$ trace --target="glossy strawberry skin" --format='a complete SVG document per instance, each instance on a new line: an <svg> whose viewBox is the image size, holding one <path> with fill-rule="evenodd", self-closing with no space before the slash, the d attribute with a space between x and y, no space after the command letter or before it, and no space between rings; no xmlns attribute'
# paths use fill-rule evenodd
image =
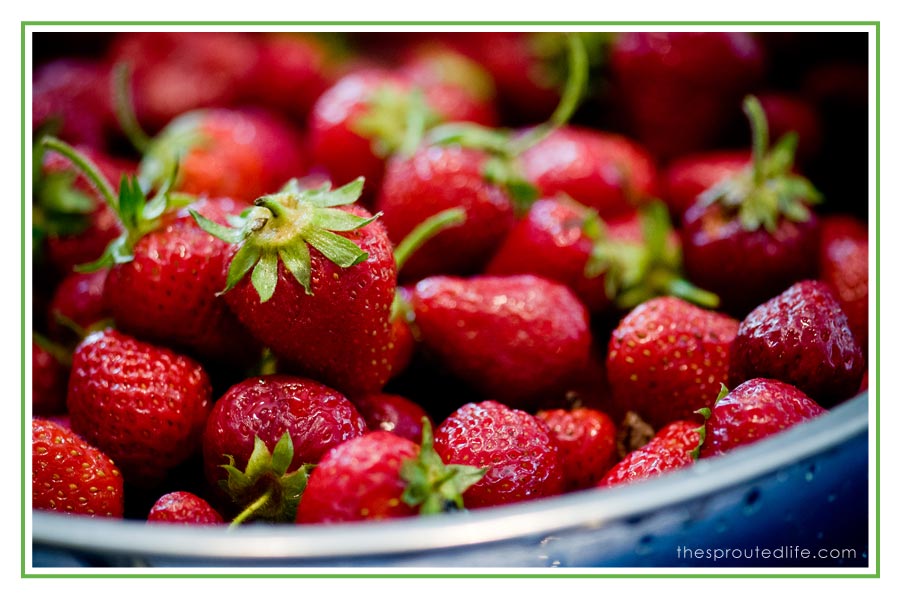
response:
<svg viewBox="0 0 900 600"><path fill-rule="evenodd" d="M695 461L693 454L701 442L700 426L695 421L676 421L665 426L644 446L631 452L605 474L597 487L607 487L634 482L654 477L689 466Z"/></svg>
<svg viewBox="0 0 900 600"><path fill-rule="evenodd" d="M641 304L624 317L612 334L608 346L607 371L615 403L623 410L633 410L654 427L660 427L677 420L696 419L695 411L713 404L723 383L727 381L732 342L738 331L738 322L725 315L697 307L677 298L659 297Z"/></svg>
<svg viewBox="0 0 900 600"><path fill-rule="evenodd" d="M488 469L483 478L467 490L463 496L466 508L475 508L506 504L556 495L563 492L563 475L558 446L546 425L540 420L524 411L513 409L494 401L463 405L447 418L435 432L434 448L446 464L464 464Z"/></svg>
<svg viewBox="0 0 900 600"><path fill-rule="evenodd" d="M254 438L259 437L271 451L286 431L291 435L294 452L289 472L295 470L307 463L317 463L328 450L345 441L362 435L367 429L364 420L347 398L337 391L310 379L286 375L271 375L251 378L234 385L216 402L203 433L204 472L209 483L215 485L217 481L226 477L226 472L219 466L227 463L226 454L233 457L237 468L244 470L254 447Z"/></svg>
<svg viewBox="0 0 900 600"><path fill-rule="evenodd" d="M730 385L736 385L753 378L762 377L775 379L795 386L826 408L849 398L858 390L865 368L865 361L860 347L850 330L847 318L834 296L824 283L808 280L798 283L751 311L743 321L732 346L730 372Z"/></svg>
<svg viewBox="0 0 900 600"><path fill-rule="evenodd" d="M846 215L835 215L822 218L821 243L819 257L820 279L829 286L847 316L850 328L859 343L864 354L868 354L869 272L868 231L864 222Z"/></svg>
<svg viewBox="0 0 900 600"><path fill-rule="evenodd" d="M109 317L104 298L105 281L109 271L104 269L89 273L72 273L63 279L58 285L50 302L48 320L50 331L57 337L62 337L67 333L65 326L60 323L59 316L85 329Z"/></svg>
<svg viewBox="0 0 900 600"><path fill-rule="evenodd" d="M105 282L104 303L119 328L135 336L183 349L194 355L226 364L241 366L249 364L259 356L261 348L229 310L225 299L217 295L224 288L229 244L203 231L189 214L182 212L167 220L160 228L143 236L134 247L134 260L113 267ZM223 224L227 214L237 214L243 209L242 204L226 198L196 202L192 207L205 216Z"/></svg>
<svg viewBox="0 0 900 600"><path fill-rule="evenodd" d="M569 289L555 282L529 275L513 276L481 276L469 279L438 276L419 281L414 291L412 305L423 346L454 374L486 395L520 407L564 391L588 362L591 343L588 314L585 308Z"/></svg>
<svg viewBox="0 0 900 600"><path fill-rule="evenodd" d="M619 103L637 138L662 160L708 148L738 111L742 96L750 90L763 71L763 50L752 34L744 32L627 32L619 35L612 48L610 65L615 88L620 91Z"/></svg>
<svg viewBox="0 0 900 600"><path fill-rule="evenodd" d="M816 273L819 242L819 219L813 214L806 222L794 222L781 217L773 234L762 228L752 231L745 230L737 217L726 215L718 203L706 207L698 201L685 213L682 234L682 244L685 272L691 282L720 296L722 309L740 318L760 303L776 295L797 281L814 277Z"/></svg>
<svg viewBox="0 0 900 600"><path fill-rule="evenodd" d="M39 344L32 341L32 411L34 415L47 416L66 412L66 403L67 383L69 371L59 360Z"/></svg>
<svg viewBox="0 0 900 600"><path fill-rule="evenodd" d="M423 408L407 398L395 394L379 393L366 395L354 398L353 402L364 418L369 429L373 431L386 431L417 443L422 439L422 419L426 418L434 425L431 419Z"/></svg>
<svg viewBox="0 0 900 600"><path fill-rule="evenodd" d="M559 409L537 412L536 417L544 421L550 429L551 434L558 444L566 491L584 489L596 485L618 457L616 441L617 427L609 416L597 410L586 408L576 408L571 410Z"/></svg>
<svg viewBox="0 0 900 600"><path fill-rule="evenodd" d="M699 454L703 458L724 454L737 447L749 444L828 412L794 386L773 379L755 378L746 381L734 388L716 404L706 424L706 438Z"/></svg>
<svg viewBox="0 0 900 600"><path fill-rule="evenodd" d="M123 478L113 461L101 451L70 430L55 423L42 419L32 419L32 510L46 510L100 517L122 518L124 511Z"/></svg>
<svg viewBox="0 0 900 600"><path fill-rule="evenodd" d="M109 455L117 464L129 482L139 486L150 486L162 480L168 471L190 457L199 446L201 434L212 404L210 382L201 365L190 359L164 348L146 343L111 329L89 335L75 351L69 383L67 402L73 430Z"/></svg>
<svg viewBox="0 0 900 600"><path fill-rule="evenodd" d="M339 267L311 246L311 295L307 293L279 260L278 280L273 296L262 304L249 276L224 295L233 312L253 335L283 361L285 368L316 379L349 395L380 391L392 373L391 355L392 329L390 314L396 286L396 268L391 244L380 222L375 221L358 230L340 233L369 254L365 262L346 268ZM371 216L364 209L354 205L347 210L359 216Z"/></svg>
<svg viewBox="0 0 900 600"><path fill-rule="evenodd" d="M147 518L148 523L176 523L188 525L210 525L221 524L225 522L221 515L205 500L189 492L178 491L168 493L159 498L151 508Z"/></svg>
<svg viewBox="0 0 900 600"><path fill-rule="evenodd" d="M417 511L403 502L401 498L407 483L400 477L400 469L404 461L415 458L420 448L415 442L385 431L374 431L357 438L349 440L329 450L313 470L303 494L297 513L297 523L305 524L318 523L330 523L389 519L416 515Z"/></svg>
<svg viewBox="0 0 900 600"><path fill-rule="evenodd" d="M384 214L382 218L392 242L399 243L420 223L443 210L460 207L466 211L466 220L463 224L446 229L424 244L407 262L402 273L404 280L414 281L433 274L471 274L482 268L514 222L513 205L507 194L499 187L485 180L484 167L488 157L484 152L456 147L424 146L408 158L396 157L389 161L382 187L376 202L376 209Z"/></svg>
<svg viewBox="0 0 900 600"><path fill-rule="evenodd" d="M636 143L622 136L574 126L565 126L559 128L523 153L520 158L525 177L535 184L543 196L548 197L563 193L588 207L596 209L603 220L627 213L657 193L657 171L652 157Z"/></svg>
<svg viewBox="0 0 900 600"><path fill-rule="evenodd" d="M686 212L697 199L700 194L720 182L736 174L750 165L750 152L742 150L732 150L730 151L715 151L692 154L678 158L669 164L662 176L663 197L674 219L680 222Z"/></svg>

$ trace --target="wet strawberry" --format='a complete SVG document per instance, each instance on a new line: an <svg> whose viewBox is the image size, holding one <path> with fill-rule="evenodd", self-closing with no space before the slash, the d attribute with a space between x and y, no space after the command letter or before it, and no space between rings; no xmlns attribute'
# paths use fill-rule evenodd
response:
<svg viewBox="0 0 900 600"><path fill-rule="evenodd" d="M535 416L545 422L559 447L566 491L583 489L596 485L618 457L616 453L616 441L617 429L615 424L609 416L597 410L586 408L576 408L571 410L559 409L538 412Z"/></svg>
<svg viewBox="0 0 900 600"><path fill-rule="evenodd" d="M223 524L225 519L205 500L189 492L178 491L168 493L159 498L151 508L147 518L148 523L175 523L191 525L204 525Z"/></svg>
<svg viewBox="0 0 900 600"><path fill-rule="evenodd" d="M646 444L630 453L606 473L597 486L606 487L630 483L654 477L689 466L697 459L705 435L703 426L693 421L676 421L665 426Z"/></svg>
<svg viewBox="0 0 900 600"><path fill-rule="evenodd" d="M724 180L737 174L750 164L751 156L749 151L741 150L718 150L687 155L680 157L669 164L662 177L663 197L674 219L679 222L683 219L684 214L703 192Z"/></svg>
<svg viewBox="0 0 900 600"><path fill-rule="evenodd" d="M432 421L423 408L407 398L395 394L379 393L361 396L353 399L353 402L366 421L368 428L373 431L386 431L415 442L421 441L422 433L422 418Z"/></svg>
<svg viewBox="0 0 900 600"><path fill-rule="evenodd" d="M827 284L838 301L847 317L849 325L864 354L868 355L869 325L869 268L868 231L864 222L846 215L836 215L823 218L822 223L819 258L819 267L820 279Z"/></svg>

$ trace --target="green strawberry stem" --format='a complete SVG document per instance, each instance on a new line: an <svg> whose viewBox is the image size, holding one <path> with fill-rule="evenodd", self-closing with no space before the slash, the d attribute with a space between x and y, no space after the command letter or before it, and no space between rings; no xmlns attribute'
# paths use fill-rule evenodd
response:
<svg viewBox="0 0 900 600"><path fill-rule="evenodd" d="M415 227L395 248L394 255L398 273L402 269L410 257L427 242L445 229L463 224L466 220L466 213L464 209L457 207L442 211L430 217Z"/></svg>
<svg viewBox="0 0 900 600"><path fill-rule="evenodd" d="M470 486L478 482L487 472L487 468L479 468L466 465L445 465L433 446L433 437L431 425L427 417L422 418L422 440L418 456L403 463L400 470L400 476L407 484L401 499L410 507L420 506L419 515L426 515L464 509L463 494Z"/></svg>
<svg viewBox="0 0 900 600"><path fill-rule="evenodd" d="M34 342L41 348L49 354L58 362L64 366L70 367L72 363L72 353L61 345L53 342L38 332L32 332Z"/></svg>
<svg viewBox="0 0 900 600"><path fill-rule="evenodd" d="M113 187L102 174L99 168L86 156L65 142L53 136L46 136L41 141L41 145L45 148L54 151L70 160L80 172L84 174L101 195L106 203L113 209L117 209L118 203Z"/></svg>
<svg viewBox="0 0 900 600"><path fill-rule="evenodd" d="M752 160L753 180L755 185L762 185L765 179L764 162L765 153L768 151L769 137L768 125L765 113L758 99L753 96L748 96L743 102L743 109L750 122L752 134Z"/></svg>
<svg viewBox="0 0 900 600"><path fill-rule="evenodd" d="M270 502L274 494L273 488L267 488L263 494L249 505L237 515L234 518L229 525L227 529L231 530L236 528L252 517Z"/></svg>
<svg viewBox="0 0 900 600"><path fill-rule="evenodd" d="M131 91L131 70L129 65L125 63L119 63L114 66L113 73L113 94L115 114L122 130L136 150L142 154L146 153L151 146L152 140L139 125L134 109L133 97Z"/></svg>

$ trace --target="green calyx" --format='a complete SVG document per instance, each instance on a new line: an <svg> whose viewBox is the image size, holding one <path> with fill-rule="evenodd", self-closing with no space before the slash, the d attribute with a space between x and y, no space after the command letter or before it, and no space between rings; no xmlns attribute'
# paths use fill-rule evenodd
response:
<svg viewBox="0 0 900 600"><path fill-rule="evenodd" d="M254 440L254 447L244 472L236 468L233 456L225 455L229 463L220 465L227 472L227 478L219 481L219 485L242 510L232 521L230 529L250 520L257 520L273 522L291 522L295 520L297 507L307 484L312 465L304 465L292 472L288 472L292 461L294 451L291 437L286 430L271 452L257 435Z"/></svg>
<svg viewBox="0 0 900 600"><path fill-rule="evenodd" d="M76 267L77 272L90 272L115 265L130 262L133 258L133 250L135 245L143 236L159 227L164 213L187 204L193 199L182 195L170 194L169 189L173 179L168 180L152 198L148 200L136 177L123 176L120 182L118 195L114 192L112 186L92 161L68 144L54 137L46 137L40 142L45 149L57 152L70 160L98 191L105 202L116 215L124 231L122 235L112 241L101 256L94 262Z"/></svg>
<svg viewBox="0 0 900 600"><path fill-rule="evenodd" d="M350 125L352 131L372 141L372 148L375 154L383 158L393 154L410 155L418 147L427 129L440 121L440 117L428 105L420 89L409 91L398 89L390 85L384 85L376 90L368 100L365 112L354 120Z"/></svg>
<svg viewBox="0 0 900 600"><path fill-rule="evenodd" d="M431 425L427 418L423 418L422 442L420 446L420 451L416 458L405 461L400 470L400 476L407 484L401 499L410 507L419 507L419 515L425 515L460 510L464 509L463 494L470 486L478 482L487 472L487 468L479 468L466 465L445 465L433 446L433 438Z"/></svg>
<svg viewBox="0 0 900 600"><path fill-rule="evenodd" d="M184 156L194 149L202 147L208 143L208 138L202 133L199 123L203 115L203 111L193 111L178 117L168 124L160 134L145 144L143 157L140 163L138 179L142 189L146 192L168 186L172 188L177 184L179 163Z"/></svg>
<svg viewBox="0 0 900 600"><path fill-rule="evenodd" d="M694 412L703 418L703 424L694 430L699 434L699 440L697 445L691 452L691 456L693 460L698 460L702 446L705 442L707 433L706 425L711 415L711 409L704 407ZM730 392L724 384L721 385L720 391L713 405L714 406Z"/></svg>
<svg viewBox="0 0 900 600"><path fill-rule="evenodd" d="M660 296L675 296L705 308L717 308L720 299L714 294L696 287L684 278L681 272L682 263L680 247L670 241L672 226L666 206L662 202L656 201L639 207L639 212L643 241L633 242L614 239L609 235L605 225L595 211L589 211L582 227L584 234L593 241L593 247L584 269L585 277L592 278L603 274L607 297L614 301L619 308L630 309L649 299Z"/></svg>
<svg viewBox="0 0 900 600"><path fill-rule="evenodd" d="M315 189L301 190L295 181L291 181L280 192L257 199L254 207L246 211L228 227L214 222L192 210L191 214L203 230L227 242L240 245L228 269L225 289L221 293L227 293L249 273L251 281L262 303L268 301L274 293L278 279L278 265L279 259L308 295L312 295L310 245L339 267L348 268L365 261L369 255L350 240L335 233L357 230L376 220L380 214L365 218L337 208L354 203L361 195L364 182L363 178L359 178L333 191L329 183Z"/></svg>
<svg viewBox="0 0 900 600"><path fill-rule="evenodd" d="M823 197L809 180L792 172L798 139L796 133L792 132L782 137L773 147L769 148L768 124L762 106L754 96L749 96L745 99L743 107L751 125L753 141L751 165L742 172L710 188L699 197L699 201L707 205L717 203L723 207L727 214L735 214L746 231L755 231L762 227L771 233L775 231L782 217L794 222L806 222L811 216L810 206L822 202Z"/></svg>

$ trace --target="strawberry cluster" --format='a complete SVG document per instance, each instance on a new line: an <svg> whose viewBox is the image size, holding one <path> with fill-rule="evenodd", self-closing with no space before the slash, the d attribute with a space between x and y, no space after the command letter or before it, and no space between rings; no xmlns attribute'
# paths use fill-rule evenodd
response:
<svg viewBox="0 0 900 600"><path fill-rule="evenodd" d="M803 65L804 93L771 86L784 79L765 59L787 52L784 38L742 33L474 33L374 36L160 32L118 34L102 41L103 56L46 60L34 72L32 436L32 507L38 510L205 525L263 522L308 524L395 518L500 505L642 480L731 451L813 418L866 388L868 343L868 228L856 205L831 204L809 177L829 147L826 123L816 113L836 97L851 105L856 91L826 86L829 64Z"/></svg>

